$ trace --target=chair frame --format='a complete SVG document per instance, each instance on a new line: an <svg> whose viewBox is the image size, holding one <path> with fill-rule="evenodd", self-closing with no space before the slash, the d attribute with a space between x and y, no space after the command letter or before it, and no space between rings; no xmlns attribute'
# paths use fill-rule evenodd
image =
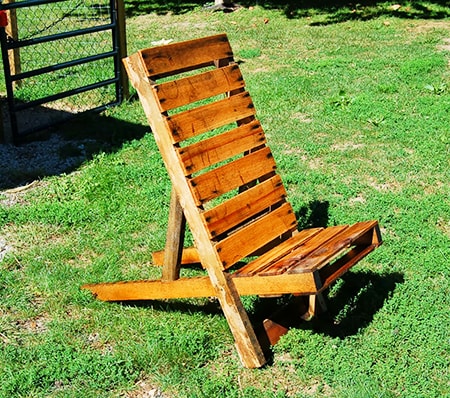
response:
<svg viewBox="0 0 450 398"><path fill-rule="evenodd" d="M350 268L382 243L378 221L365 221L349 226L338 226L297 231L297 225L283 186L275 171L275 165L260 125L255 116L255 111L226 35L221 34L208 37L142 50L124 59L124 64L131 82L138 94L172 183L166 246L164 250L153 253L153 264L162 266L162 280L87 284L82 287L91 291L101 300L112 301L171 299L195 297L217 297L235 340L237 351L244 366L248 368L259 368L267 362L261 337L257 335L241 302L241 296L250 295L270 296L285 295L310 297L303 317L307 318L326 308L321 293ZM206 140L185 149L179 147L182 139L215 129L223 121L236 123L236 128L226 134L228 141L221 141L220 150L203 151ZM232 174L230 180L238 178L245 180L234 199L207 211L203 205L215 194L216 186L227 185L225 170ZM189 170L203 167L201 157L217 157L216 163L226 158L228 150L233 151L242 144L243 156L217 171L197 176ZM171 116L167 110L189 103L216 96L225 92L225 99L196 110L184 112L181 116ZM289 329L273 320L267 320L264 324L267 342L273 344ZM180 267L191 263L200 263L208 273L206 277L180 278ZM197 77L183 77L166 84L157 81L188 71L195 71L206 66L214 66L214 71L201 72ZM195 248L184 248L184 236L186 225L191 229L195 244ZM256 254L257 258L238 268L241 259ZM244 208L247 199L258 208L250 213ZM247 135L255 141L249 150ZM243 238L248 232L252 242L247 243ZM254 173L258 173L257 184L251 180ZM192 126L192 131L183 130L182 126ZM239 223L241 214L245 222ZM233 231L228 238L228 229Z"/></svg>

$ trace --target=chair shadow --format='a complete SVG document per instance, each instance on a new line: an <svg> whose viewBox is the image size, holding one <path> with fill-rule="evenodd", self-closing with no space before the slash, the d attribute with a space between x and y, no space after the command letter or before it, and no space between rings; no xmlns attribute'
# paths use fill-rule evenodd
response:
<svg viewBox="0 0 450 398"><path fill-rule="evenodd" d="M338 281L323 293L327 306L327 311L318 315L310 321L306 321L301 318L302 310L306 310L305 304L300 301L298 297L287 295L275 298L263 298L255 296L248 308L249 317L257 332L263 344L267 346L267 339L261 333L264 320L278 314L281 308L285 308L281 322L290 329L307 329L322 334L343 339L356 334L372 322L376 313L382 308L384 304L391 296L397 285L404 282L404 276L397 272L389 272L381 274L368 270L352 270L343 275ZM157 310L164 311L190 313L198 312L209 315L220 315L222 311L217 300L210 300L200 299L198 303L192 300L174 300L121 302L121 305L151 307ZM320 227L326 227L328 223L328 217L329 201L314 201L300 208L296 213L301 228Z"/></svg>
<svg viewBox="0 0 450 398"><path fill-rule="evenodd" d="M386 301L390 298L397 285L404 283L404 278L403 274L396 272L380 274L365 270L355 272L350 271L343 275L333 288L326 293L328 310L327 312L317 317L310 322L304 323L301 327L332 337L337 337L342 339L355 334L366 327L372 322L375 315L383 306Z"/></svg>
<svg viewBox="0 0 450 398"><path fill-rule="evenodd" d="M298 225L298 229L300 230L308 228L320 227L324 227L328 226L329 220L329 201L321 201L315 200L297 210L295 213Z"/></svg>
<svg viewBox="0 0 450 398"><path fill-rule="evenodd" d="M277 298L261 298L255 296L251 306L247 309L251 323L259 336L264 321L284 308L291 309L291 312L283 312L282 324L291 330L299 329L308 330L331 337L343 339L358 333L372 322L376 314L391 296L397 285L404 282L404 276L399 273L386 273L382 275L369 271L349 271L332 288L324 293L328 310L307 322L300 317L301 309L295 307L298 303L298 297L292 297L288 295ZM124 306L145 308L146 307L163 312L178 312L187 314L198 313L206 315L223 315L219 302L215 299L203 299L197 300L184 299L164 300L132 301L116 302ZM267 347L266 341L262 341Z"/></svg>

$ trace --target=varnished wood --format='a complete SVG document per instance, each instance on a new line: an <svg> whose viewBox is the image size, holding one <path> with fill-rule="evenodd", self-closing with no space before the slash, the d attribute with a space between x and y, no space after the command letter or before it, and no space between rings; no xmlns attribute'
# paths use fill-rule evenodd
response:
<svg viewBox="0 0 450 398"><path fill-rule="evenodd" d="M331 239L349 227L344 225L345 226L338 226L326 228L322 230L306 241L282 259L269 265L264 269L260 269L258 273L266 275L275 275L286 272L290 270L297 273L304 272L311 272L314 264L313 262L303 265L302 261L309 259L310 254L317 250L319 254L323 246Z"/></svg>
<svg viewBox="0 0 450 398"><path fill-rule="evenodd" d="M183 298L192 298L216 296L217 293L209 277L193 277L191 278L180 278L174 281L150 280L109 283L86 284L82 287L91 291L99 299L105 301L150 300L157 300ZM314 274L305 274L289 275L285 274L272 277L243 277L233 279L233 284L240 296L255 295L259 295L302 294L314 294L318 292L318 288Z"/></svg>
<svg viewBox="0 0 450 398"><path fill-rule="evenodd" d="M198 252L198 250L194 247L190 247L186 248L183 248L181 257L180 262L181 265L201 264L200 258ZM163 266L164 264L165 250L160 250L152 253L152 265L159 266Z"/></svg>
<svg viewBox="0 0 450 398"><path fill-rule="evenodd" d="M162 274L162 279L166 281L175 280L179 278L184 238L186 220L185 219L182 208L177 197L175 190L172 189L170 201L169 218L164 258L164 262Z"/></svg>
<svg viewBox="0 0 450 398"><path fill-rule="evenodd" d="M226 269L237 263L238 261L247 256L277 237L288 231L292 231L296 225L295 217L290 204L286 203L271 212L254 221L248 225L244 226L217 243L216 248L220 255L224 269Z"/></svg>
<svg viewBox="0 0 450 398"><path fill-rule="evenodd" d="M305 244L304 243L323 230L323 228L312 228L303 230L295 234L290 238L279 244L259 257L240 269L235 274L236 277L245 276L252 276L260 274L267 268L290 254L299 247Z"/></svg>
<svg viewBox="0 0 450 398"><path fill-rule="evenodd" d="M173 143L178 143L188 139L218 128L222 127L248 117L255 115L255 109L251 98L248 92L243 92L224 99L204 105L167 117L167 120Z"/></svg>
<svg viewBox="0 0 450 398"><path fill-rule="evenodd" d="M294 212L286 197L286 190L277 174L276 165L250 97L226 36L224 34L140 51L124 60L128 75L138 94L173 186L166 250L153 253L153 264L164 264L162 280L91 284L83 286L102 300L111 301L138 300L156 300L214 296L218 299L235 340L237 351L245 367L261 367L267 360L241 301L243 295L277 296L286 294L311 297L305 302L304 317L308 318L324 308L322 292L352 266L381 244L381 235L376 221L298 231ZM179 266L199 261L209 275L195 278L179 278ZM273 319L266 322L266 337L271 344L289 329ZM183 249L184 220L191 230L195 248ZM250 256L258 256L246 265L242 265Z"/></svg>
<svg viewBox="0 0 450 398"><path fill-rule="evenodd" d="M288 265L286 272L291 273L300 273L308 270L312 272L324 265L324 264L329 263L338 257L342 255L351 248L357 239L368 233L375 228L375 224L374 220L369 222L361 222L344 229L338 234L327 240L312 252L305 256L300 255L301 259L297 262L297 253L294 253L294 260L297 263ZM328 227L324 232L330 229Z"/></svg>
<svg viewBox="0 0 450 398"><path fill-rule="evenodd" d="M265 143L265 137L259 121L253 120L253 121L226 132L198 142L188 146L182 147L179 150L180 160L184 166L186 175L190 175L215 164L243 153L257 147L259 147Z"/></svg>
<svg viewBox="0 0 450 398"><path fill-rule="evenodd" d="M143 70L147 76L153 80L162 77L215 64L219 60L232 60L233 54L230 44L225 34L221 34L213 36L186 41L178 43L172 43L168 45L146 49L139 52L139 58L144 61L144 66Z"/></svg>
<svg viewBox="0 0 450 398"><path fill-rule="evenodd" d="M203 213L203 217L211 238L213 238L233 228L271 206L284 202L286 196L286 192L279 176L275 176L270 179L263 182L216 206Z"/></svg>
<svg viewBox="0 0 450 398"><path fill-rule="evenodd" d="M239 89L244 87L244 81L238 65L234 64L221 68L208 71L188 77L159 84L154 86L160 101L162 111L166 111L205 99Z"/></svg>
<svg viewBox="0 0 450 398"><path fill-rule="evenodd" d="M262 176L275 170L276 166L272 155L269 148L266 147L258 151L242 157L232 162L216 168L191 179L190 182L196 203L199 205L218 197L230 191L257 179Z"/></svg>

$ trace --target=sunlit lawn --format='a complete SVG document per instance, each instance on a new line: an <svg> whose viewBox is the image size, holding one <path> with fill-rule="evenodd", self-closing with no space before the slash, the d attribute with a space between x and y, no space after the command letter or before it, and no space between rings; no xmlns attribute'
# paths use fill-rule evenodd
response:
<svg viewBox="0 0 450 398"><path fill-rule="evenodd" d="M110 153L99 153L70 174L43 178L14 205L0 204L0 233L15 249L0 262L0 397L143 397L154 387L169 397L439 397L450 395L450 162L450 21L443 19L402 18L386 5L379 5L377 10L361 9L369 18L351 19L352 9L335 12L304 11L289 19L282 11L253 7L229 13L209 13L199 8L181 15L135 15L127 20L129 54L162 39L177 41L226 31L242 69L301 225L350 223L363 219L379 219L385 243L327 292L329 313L288 333L274 349L272 363L260 370L243 369L234 349L232 338L218 304L205 299L179 302L124 305L99 302L79 288L83 283L158 277L160 270L151 265L151 252L164 246L170 187L152 135L129 141ZM147 124L138 101L131 100L105 114L131 129ZM243 300L252 318L260 315L262 301L252 296ZM13 194L0 191L0 203Z"/></svg>

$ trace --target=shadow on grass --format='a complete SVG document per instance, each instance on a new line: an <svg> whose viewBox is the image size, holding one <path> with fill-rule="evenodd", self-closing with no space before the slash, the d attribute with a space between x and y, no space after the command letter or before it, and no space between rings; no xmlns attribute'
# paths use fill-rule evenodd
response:
<svg viewBox="0 0 450 398"><path fill-rule="evenodd" d="M383 16L396 17L408 19L442 19L450 17L450 8L447 0L416 1L412 1L407 5L398 8L393 6L396 2L388 2L381 0L365 0L361 1L335 0L305 0L297 1L271 0L273 1L263 2L262 7L266 8L282 10L285 16L289 19L307 17L313 14L327 14L328 16L325 21L318 23L312 23L312 25L322 25L345 22L351 20L369 20Z"/></svg>
<svg viewBox="0 0 450 398"><path fill-rule="evenodd" d="M388 273L380 275L370 271L347 272L330 291L324 293L328 310L309 321L303 320L300 316L306 307L298 300L307 298L286 296L278 298L263 298L255 297L250 309L248 310L250 319L260 340L268 355L271 356L267 337L263 331L262 325L265 319L273 319L281 325L289 329L296 329L311 330L316 333L340 339L355 335L370 324L377 313L391 296L397 285L404 282L404 276L399 273ZM156 300L119 302L119 305L143 307L147 307L164 312L176 312L188 314L197 313L208 315L222 315L222 310L217 300L210 300L200 299L199 304L192 300ZM279 314L282 318L278 319Z"/></svg>
<svg viewBox="0 0 450 398"><path fill-rule="evenodd" d="M396 3L379 0L365 0L356 2L347 0L291 0L251 1L244 0L234 2L245 7L249 7L258 5L264 8L279 10L289 19L306 17L319 14L328 14L327 20L315 24L330 24L344 22L350 20L368 20L383 16L392 16L409 19L442 19L450 17L450 8L447 0L413 1L401 8L391 7ZM196 8L203 7L213 4L213 2L204 0L179 1L147 1L134 0L126 2L126 12L128 17L144 14L153 13L163 15L168 13L181 14L188 12Z"/></svg>
<svg viewBox="0 0 450 398"><path fill-rule="evenodd" d="M266 298L254 297L251 304L247 304L250 319L270 362L272 358L269 339L262 325L265 319L271 319L284 328L310 330L317 333L335 338L344 339L357 333L368 326L373 320L375 315L391 296L397 285L404 282L403 274L390 272L381 274L366 270L347 272L329 289L323 293L326 300L327 310L309 321L304 321L301 316L307 309L307 297L293 297L288 295L276 298ZM201 299L198 303L194 300L146 301L121 303L125 305L148 306L154 309L166 312L199 313L210 315L220 315L222 312L218 301ZM319 227L324 227L328 226L328 216L329 202L313 201L299 209L296 213L300 228Z"/></svg>
<svg viewBox="0 0 450 398"><path fill-rule="evenodd" d="M315 200L304 206L295 212L298 225L298 229L300 230L308 228L323 227L328 226L329 220L328 210L329 210L329 201L321 201Z"/></svg>
<svg viewBox="0 0 450 398"><path fill-rule="evenodd" d="M326 300L327 311L309 321L304 321L301 316L307 311L307 296L295 297L289 295L273 298L266 298L254 297L248 309L250 318L264 347L268 347L268 338L262 328L263 321L269 318L289 329L306 329L332 337L344 338L356 334L371 323L375 315L391 296L397 285L404 282L403 274L390 272L381 274L367 270L355 271L346 272L334 285L323 293ZM182 300L121 302L125 305L151 307L156 310L173 312L192 313L197 312L210 315L215 315L223 313L217 300L210 300L200 299L197 304L195 300ZM307 205L299 209L297 216L301 228L318 227L326 227L328 223L328 214L329 202L313 201Z"/></svg>
<svg viewBox="0 0 450 398"><path fill-rule="evenodd" d="M386 300L390 298L397 285L404 282L404 276L396 272L392 273L378 274L369 271L347 272L327 294L327 301L328 311L309 322L302 324L302 328L306 328L333 337L343 338L356 334L371 323L375 314L381 309Z"/></svg>
<svg viewBox="0 0 450 398"><path fill-rule="evenodd" d="M0 145L0 190L14 189L25 185L48 176L58 175L74 171L83 163L93 158L96 154L113 152L120 148L126 142L143 137L150 130L146 125L132 123L95 113L86 113L77 116L61 124L56 125L44 131L22 138L20 145Z"/></svg>

